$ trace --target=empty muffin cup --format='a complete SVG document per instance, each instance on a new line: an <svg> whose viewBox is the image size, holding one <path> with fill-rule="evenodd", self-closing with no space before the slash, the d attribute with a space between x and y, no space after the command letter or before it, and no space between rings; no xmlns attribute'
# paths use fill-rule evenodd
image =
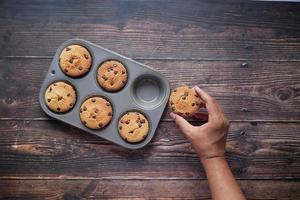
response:
<svg viewBox="0 0 300 200"><path fill-rule="evenodd" d="M167 90L166 85L162 83L161 79L152 74L145 74L147 75L142 75L135 80L133 84L132 91L132 96L136 104L144 108L149 109L154 108L160 105L163 101L165 97L166 91Z"/></svg>

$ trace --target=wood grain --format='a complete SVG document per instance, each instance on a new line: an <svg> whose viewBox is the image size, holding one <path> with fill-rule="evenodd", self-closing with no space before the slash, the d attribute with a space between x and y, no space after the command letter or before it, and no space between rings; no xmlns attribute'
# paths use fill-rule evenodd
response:
<svg viewBox="0 0 300 200"><path fill-rule="evenodd" d="M16 121L11 120L7 121L0 121L0 177L58 177L62 178L83 177L125 177L129 176L159 178L171 177L178 178L193 178L201 179L205 177L198 158L188 143L173 122L164 122L160 124L155 138L148 146L139 150L128 150L97 137L55 121ZM232 123L227 142L227 156L235 176L239 179L276 178L287 179L292 178L300 178L300 139L299 132L300 124L296 123Z"/></svg>
<svg viewBox="0 0 300 200"><path fill-rule="evenodd" d="M63 200L78 199L148 199L166 198L179 199L211 199L209 188L206 180L122 180L99 180L94 180L0 180L0 198L5 199L65 199ZM285 181L281 180L273 181L254 180L250 181L241 180L239 183L248 200L249 199L300 199L300 184L296 181Z"/></svg>
<svg viewBox="0 0 300 200"><path fill-rule="evenodd" d="M82 1L75 4L69 1L56 1L51 2L37 1L26 1L26 5L15 1L1 1L0 12L0 37L1 57L12 56L52 56L60 43L71 38L83 38L133 58L188 59L229 60L235 59L270 60L300 60L299 19L300 21L299 4L263 3L253 2L233 3L224 1L220 2L208 2L191 1L187 4L184 0L175 1L163 1L159 3L151 1L92 1L86 2Z"/></svg>
<svg viewBox="0 0 300 200"><path fill-rule="evenodd" d="M300 70L298 62L256 62L252 61L248 62L246 67L241 67L243 62L237 61L171 61L149 60L138 60L141 62L153 67L163 74L170 82L172 89L182 84L193 85L198 85L203 88L218 100L223 107L226 114L232 120L300 120ZM0 59L0 118L46 118L39 105L38 98L40 87L52 59ZM162 120L170 120L169 115L167 113Z"/></svg>
<svg viewBox="0 0 300 200"><path fill-rule="evenodd" d="M227 158L234 173L248 199L300 199L300 68L300 4L282 3L226 1L159 1L95 1L50 1L32 0L24 2L16 0L0 1L0 189L0 199L156 199L160 198L189 199L211 199L208 184L196 154L168 116L167 110L158 128L156 137L148 146L140 150L128 150L47 117L40 109L38 101L38 92L56 49L63 41L72 38L83 38L152 66L168 78L172 88L184 84L201 86L219 101L232 122L227 143Z"/></svg>

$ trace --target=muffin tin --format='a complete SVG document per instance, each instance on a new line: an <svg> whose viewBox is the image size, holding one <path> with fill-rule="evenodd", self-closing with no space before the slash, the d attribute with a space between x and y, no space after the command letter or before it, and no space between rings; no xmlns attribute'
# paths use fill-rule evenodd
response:
<svg viewBox="0 0 300 200"><path fill-rule="evenodd" d="M45 113L54 118L88 132L129 149L136 149L141 148L150 142L154 135L165 107L167 103L170 92L169 81L157 71L143 64L104 48L82 39L71 39L61 44L55 54L40 90L39 97L40 104ZM93 130L84 126L80 120L79 113L81 104L88 98L94 96L101 96L109 100L113 108L113 116L111 121L104 129ZM73 78L66 75L62 72L59 63L59 58L60 54L65 47L74 44L78 44L88 49L92 57L92 65L88 73L82 77L78 78ZM44 101L44 94L48 86L52 83L57 81L64 81L71 84L76 89L77 99L75 105L69 112L63 113L55 113L48 108ZM109 92L102 89L98 83L96 78L97 70L101 63L109 59L114 59L119 61L125 65L128 75L127 83L122 89L116 92ZM129 111L138 111L145 115L149 123L150 127L148 135L144 140L138 143L129 143L122 139L118 131L118 122L122 115Z"/></svg>

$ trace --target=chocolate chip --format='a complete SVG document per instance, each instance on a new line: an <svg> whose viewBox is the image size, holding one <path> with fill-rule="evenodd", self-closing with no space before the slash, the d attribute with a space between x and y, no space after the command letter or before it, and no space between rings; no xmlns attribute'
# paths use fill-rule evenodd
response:
<svg viewBox="0 0 300 200"><path fill-rule="evenodd" d="M100 123L98 125L100 128L104 126L102 125L104 124Z"/></svg>
<svg viewBox="0 0 300 200"><path fill-rule="evenodd" d="M49 102L52 100L50 99L46 100Z"/></svg>
<svg viewBox="0 0 300 200"><path fill-rule="evenodd" d="M127 133L133 133L135 131L130 131Z"/></svg>
<svg viewBox="0 0 300 200"><path fill-rule="evenodd" d="M64 69L65 72L68 72L68 69Z"/></svg>
<svg viewBox="0 0 300 200"><path fill-rule="evenodd" d="M140 123L138 125L140 129L142 126L142 124Z"/></svg>
<svg viewBox="0 0 300 200"><path fill-rule="evenodd" d="M88 55L84 54L85 59L88 59L90 57Z"/></svg>
<svg viewBox="0 0 300 200"><path fill-rule="evenodd" d="M70 97L72 95L69 93L68 92L67 97Z"/></svg>
<svg viewBox="0 0 300 200"><path fill-rule="evenodd" d="M145 119L143 119L139 121L142 123L145 123Z"/></svg>
<svg viewBox="0 0 300 200"><path fill-rule="evenodd" d="M199 95L197 94L193 95L196 97L199 97Z"/></svg>
<svg viewBox="0 0 300 200"><path fill-rule="evenodd" d="M187 112L184 114L188 115L191 113Z"/></svg>
<svg viewBox="0 0 300 200"><path fill-rule="evenodd" d="M122 71L122 74L125 74L125 71Z"/></svg>
<svg viewBox="0 0 300 200"><path fill-rule="evenodd" d="M123 119L122 121L121 119L120 123L124 123Z"/></svg>
<svg viewBox="0 0 300 200"><path fill-rule="evenodd" d="M115 76L118 72L119 71L114 71Z"/></svg>
<svg viewBox="0 0 300 200"><path fill-rule="evenodd" d="M108 80L108 77L104 75L102 77L105 81Z"/></svg>
<svg viewBox="0 0 300 200"><path fill-rule="evenodd" d="M49 94L52 90L52 87L49 88Z"/></svg>
<svg viewBox="0 0 300 200"><path fill-rule="evenodd" d="M184 95L187 96L188 96L189 93L188 92L184 92Z"/></svg>
<svg viewBox="0 0 300 200"><path fill-rule="evenodd" d="M91 102L95 103L96 101L96 99L91 99Z"/></svg>
<svg viewBox="0 0 300 200"><path fill-rule="evenodd" d="M61 110L59 106L57 109L57 111L60 111Z"/></svg>
<svg viewBox="0 0 300 200"><path fill-rule="evenodd" d="M125 84L126 82L126 80L122 80L122 83Z"/></svg>
<svg viewBox="0 0 300 200"><path fill-rule="evenodd" d="M59 96L58 99L58 101L62 100L62 96Z"/></svg>
<svg viewBox="0 0 300 200"><path fill-rule="evenodd" d="M182 99L185 100L186 100L186 96L183 96Z"/></svg>
<svg viewBox="0 0 300 200"><path fill-rule="evenodd" d="M126 120L125 123L128 124L130 123L130 120Z"/></svg>
<svg viewBox="0 0 300 200"><path fill-rule="evenodd" d="M80 113L82 113L83 112L81 107L80 109Z"/></svg>
<svg viewBox="0 0 300 200"><path fill-rule="evenodd" d="M69 59L69 62L72 63L73 63L73 58Z"/></svg>
<svg viewBox="0 0 300 200"><path fill-rule="evenodd" d="M112 113L110 112L109 111L108 116L112 116Z"/></svg>
<svg viewBox="0 0 300 200"><path fill-rule="evenodd" d="M198 102L195 103L198 107L199 103Z"/></svg>
<svg viewBox="0 0 300 200"><path fill-rule="evenodd" d="M110 81L110 85L113 86L114 85L114 81Z"/></svg>
<svg viewBox="0 0 300 200"><path fill-rule="evenodd" d="M179 112L176 113L179 115L183 115L183 113Z"/></svg>
<svg viewBox="0 0 300 200"><path fill-rule="evenodd" d="M83 68L82 66L79 66L79 67L80 72Z"/></svg>
<svg viewBox="0 0 300 200"><path fill-rule="evenodd" d="M86 106L84 106L83 109L85 112L87 110Z"/></svg>
<svg viewBox="0 0 300 200"><path fill-rule="evenodd" d="M73 103L70 103L69 106L72 107L73 105Z"/></svg>
<svg viewBox="0 0 300 200"><path fill-rule="evenodd" d="M140 121L140 119L138 119L137 118L136 123L139 123Z"/></svg>
<svg viewBox="0 0 300 200"><path fill-rule="evenodd" d="M173 105L174 104L171 100L170 103L170 105Z"/></svg>
<svg viewBox="0 0 300 200"><path fill-rule="evenodd" d="M195 106L195 103L190 104L193 106Z"/></svg>
<svg viewBox="0 0 300 200"><path fill-rule="evenodd" d="M96 118L95 114L94 116L92 116L93 119L97 119Z"/></svg>
<svg viewBox="0 0 300 200"><path fill-rule="evenodd" d="M177 89L174 89L173 92L177 92Z"/></svg>
<svg viewBox="0 0 300 200"><path fill-rule="evenodd" d="M122 126L119 126L119 130L122 130Z"/></svg>
<svg viewBox="0 0 300 200"><path fill-rule="evenodd" d="M110 106L110 102L109 104L107 101L106 106Z"/></svg>
<svg viewBox="0 0 300 200"><path fill-rule="evenodd" d="M57 86L57 84L55 83L52 85Z"/></svg>
<svg viewBox="0 0 300 200"><path fill-rule="evenodd" d="M67 47L66 50L67 51L71 50L71 48Z"/></svg>
<svg viewBox="0 0 300 200"><path fill-rule="evenodd" d="M100 112L98 111L100 110L96 108L94 111L96 113Z"/></svg>

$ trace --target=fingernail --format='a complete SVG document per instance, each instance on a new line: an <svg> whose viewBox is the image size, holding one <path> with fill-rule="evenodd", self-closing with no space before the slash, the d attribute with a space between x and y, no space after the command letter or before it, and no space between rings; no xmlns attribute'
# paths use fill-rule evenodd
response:
<svg viewBox="0 0 300 200"><path fill-rule="evenodd" d="M172 111L170 114L171 118L175 120L176 116Z"/></svg>

